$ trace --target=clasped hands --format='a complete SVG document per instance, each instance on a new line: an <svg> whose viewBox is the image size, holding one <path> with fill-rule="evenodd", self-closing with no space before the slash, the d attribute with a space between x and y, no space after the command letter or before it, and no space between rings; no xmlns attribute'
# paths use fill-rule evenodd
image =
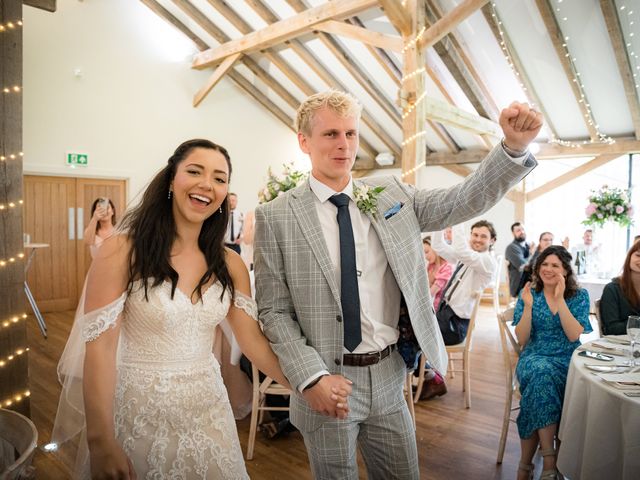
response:
<svg viewBox="0 0 640 480"><path fill-rule="evenodd" d="M302 394L312 410L324 415L340 419L346 419L349 412L348 402L347 400L352 390L352 382L341 375L333 374L335 375L325 375L313 386L303 391Z"/></svg>

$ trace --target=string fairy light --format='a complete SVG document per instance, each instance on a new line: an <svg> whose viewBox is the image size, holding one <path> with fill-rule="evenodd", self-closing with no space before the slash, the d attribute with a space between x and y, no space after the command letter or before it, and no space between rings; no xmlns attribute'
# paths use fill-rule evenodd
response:
<svg viewBox="0 0 640 480"><path fill-rule="evenodd" d="M7 259L0 259L0 267L4 267L24 258L25 256L26 255L22 252L21 252Z"/></svg>
<svg viewBox="0 0 640 480"><path fill-rule="evenodd" d="M23 24L22 20L18 20L16 21L10 21L3 24L0 24L0 32L11 31L23 26Z"/></svg>
<svg viewBox="0 0 640 480"><path fill-rule="evenodd" d="M402 49L401 53L405 54L404 53L411 48L413 48L421 39L423 37L427 27L423 26L418 33L417 33L415 37L408 41Z"/></svg>
<svg viewBox="0 0 640 480"><path fill-rule="evenodd" d="M19 85L15 85L11 86L7 86L2 88L2 92L5 94L14 93L18 93L22 91L22 87Z"/></svg>
<svg viewBox="0 0 640 480"><path fill-rule="evenodd" d="M595 128L597 135L597 139L591 139L580 142L573 142L560 139L551 132L549 142L561 145L566 147L577 148L589 144L611 144L616 142L612 138L600 132L599 125L593 123L593 114L590 105L586 99L584 86L580 79L580 73L577 69L575 62L576 58L571 56L566 42L570 39L565 35L563 46L565 53L565 57L569 59L569 63L574 77L572 80L578 87L580 95L579 103L584 103L587 112L584 116L587 123ZM527 94L528 90L526 86L521 79L521 75L517 70L508 47L508 42L502 27L502 22L496 9L496 2L491 2L492 16L496 23L500 38L500 47L509 66L516 77L522 90ZM566 21L568 17L562 15L560 8L556 7L556 11L559 17ZM562 0L557 0L558 4L562 3ZM529 101L535 107L535 102Z"/></svg>
<svg viewBox="0 0 640 480"><path fill-rule="evenodd" d="M411 175L416 172L421 168L425 166L426 166L426 161L422 161L422 162L416 165L416 166L401 174L401 178L405 178L407 176Z"/></svg>
<svg viewBox="0 0 640 480"><path fill-rule="evenodd" d="M14 353L9 355L3 359L0 359L0 368L1 368L5 367L8 363L21 356L25 353L29 351L28 347L24 348L21 348L17 349Z"/></svg>
<svg viewBox="0 0 640 480"><path fill-rule="evenodd" d="M19 321L27 318L27 314L25 313L21 313L23 314L16 315L5 320L0 324L3 328L7 328L19 322Z"/></svg>
<svg viewBox="0 0 640 480"><path fill-rule="evenodd" d="M621 26L626 26L627 34L629 38L622 39L625 43L628 57L633 77L634 85L640 96L640 57L633 45L635 34L640 24L639 12L630 7L628 10L626 5L619 6L618 19Z"/></svg>
<svg viewBox="0 0 640 480"><path fill-rule="evenodd" d="M31 393L28 389L23 392L18 394L16 394L4 400L0 401L0 406L8 407L13 405L14 403L18 403L30 397Z"/></svg>
<svg viewBox="0 0 640 480"><path fill-rule="evenodd" d="M7 209L15 208L16 207L20 205L23 205L24 203L22 199L21 199L16 202L10 202L6 204L1 204L0 202L0 211Z"/></svg>
<svg viewBox="0 0 640 480"><path fill-rule="evenodd" d="M4 155L0 155L0 161L3 161L16 159L24 156L23 152L19 152L17 153L13 153Z"/></svg>

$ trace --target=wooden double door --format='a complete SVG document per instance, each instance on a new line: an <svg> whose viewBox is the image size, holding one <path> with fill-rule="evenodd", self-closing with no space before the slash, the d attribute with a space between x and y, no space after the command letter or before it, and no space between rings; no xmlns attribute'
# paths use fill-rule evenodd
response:
<svg viewBox="0 0 640 480"><path fill-rule="evenodd" d="M108 197L115 205L116 219L120 219L126 207L126 180L118 180L29 175L24 175L24 232L30 235L31 243L45 243L50 247L37 249L27 275L27 281L39 307L43 312L71 310L76 308L91 261L89 248L84 244L83 233L91 218L90 211L93 201L98 197Z"/></svg>

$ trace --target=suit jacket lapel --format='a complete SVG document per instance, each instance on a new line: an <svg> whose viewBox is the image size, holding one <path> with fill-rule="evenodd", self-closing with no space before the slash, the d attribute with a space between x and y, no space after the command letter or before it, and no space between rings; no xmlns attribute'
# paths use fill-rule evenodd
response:
<svg viewBox="0 0 640 480"><path fill-rule="evenodd" d="M302 232L324 275L335 299L338 304L340 303L340 297L337 284L334 266L330 259L326 244L317 213L314 196L307 181L302 187L293 192L290 203L294 214Z"/></svg>

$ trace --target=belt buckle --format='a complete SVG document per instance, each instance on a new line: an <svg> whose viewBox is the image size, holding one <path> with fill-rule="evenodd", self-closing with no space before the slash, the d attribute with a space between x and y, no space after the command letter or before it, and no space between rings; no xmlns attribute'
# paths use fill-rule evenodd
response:
<svg viewBox="0 0 640 480"><path fill-rule="evenodd" d="M379 363L382 359L384 357L382 357L384 350L381 350L376 352L375 353L377 357L377 358L373 364L375 364Z"/></svg>

